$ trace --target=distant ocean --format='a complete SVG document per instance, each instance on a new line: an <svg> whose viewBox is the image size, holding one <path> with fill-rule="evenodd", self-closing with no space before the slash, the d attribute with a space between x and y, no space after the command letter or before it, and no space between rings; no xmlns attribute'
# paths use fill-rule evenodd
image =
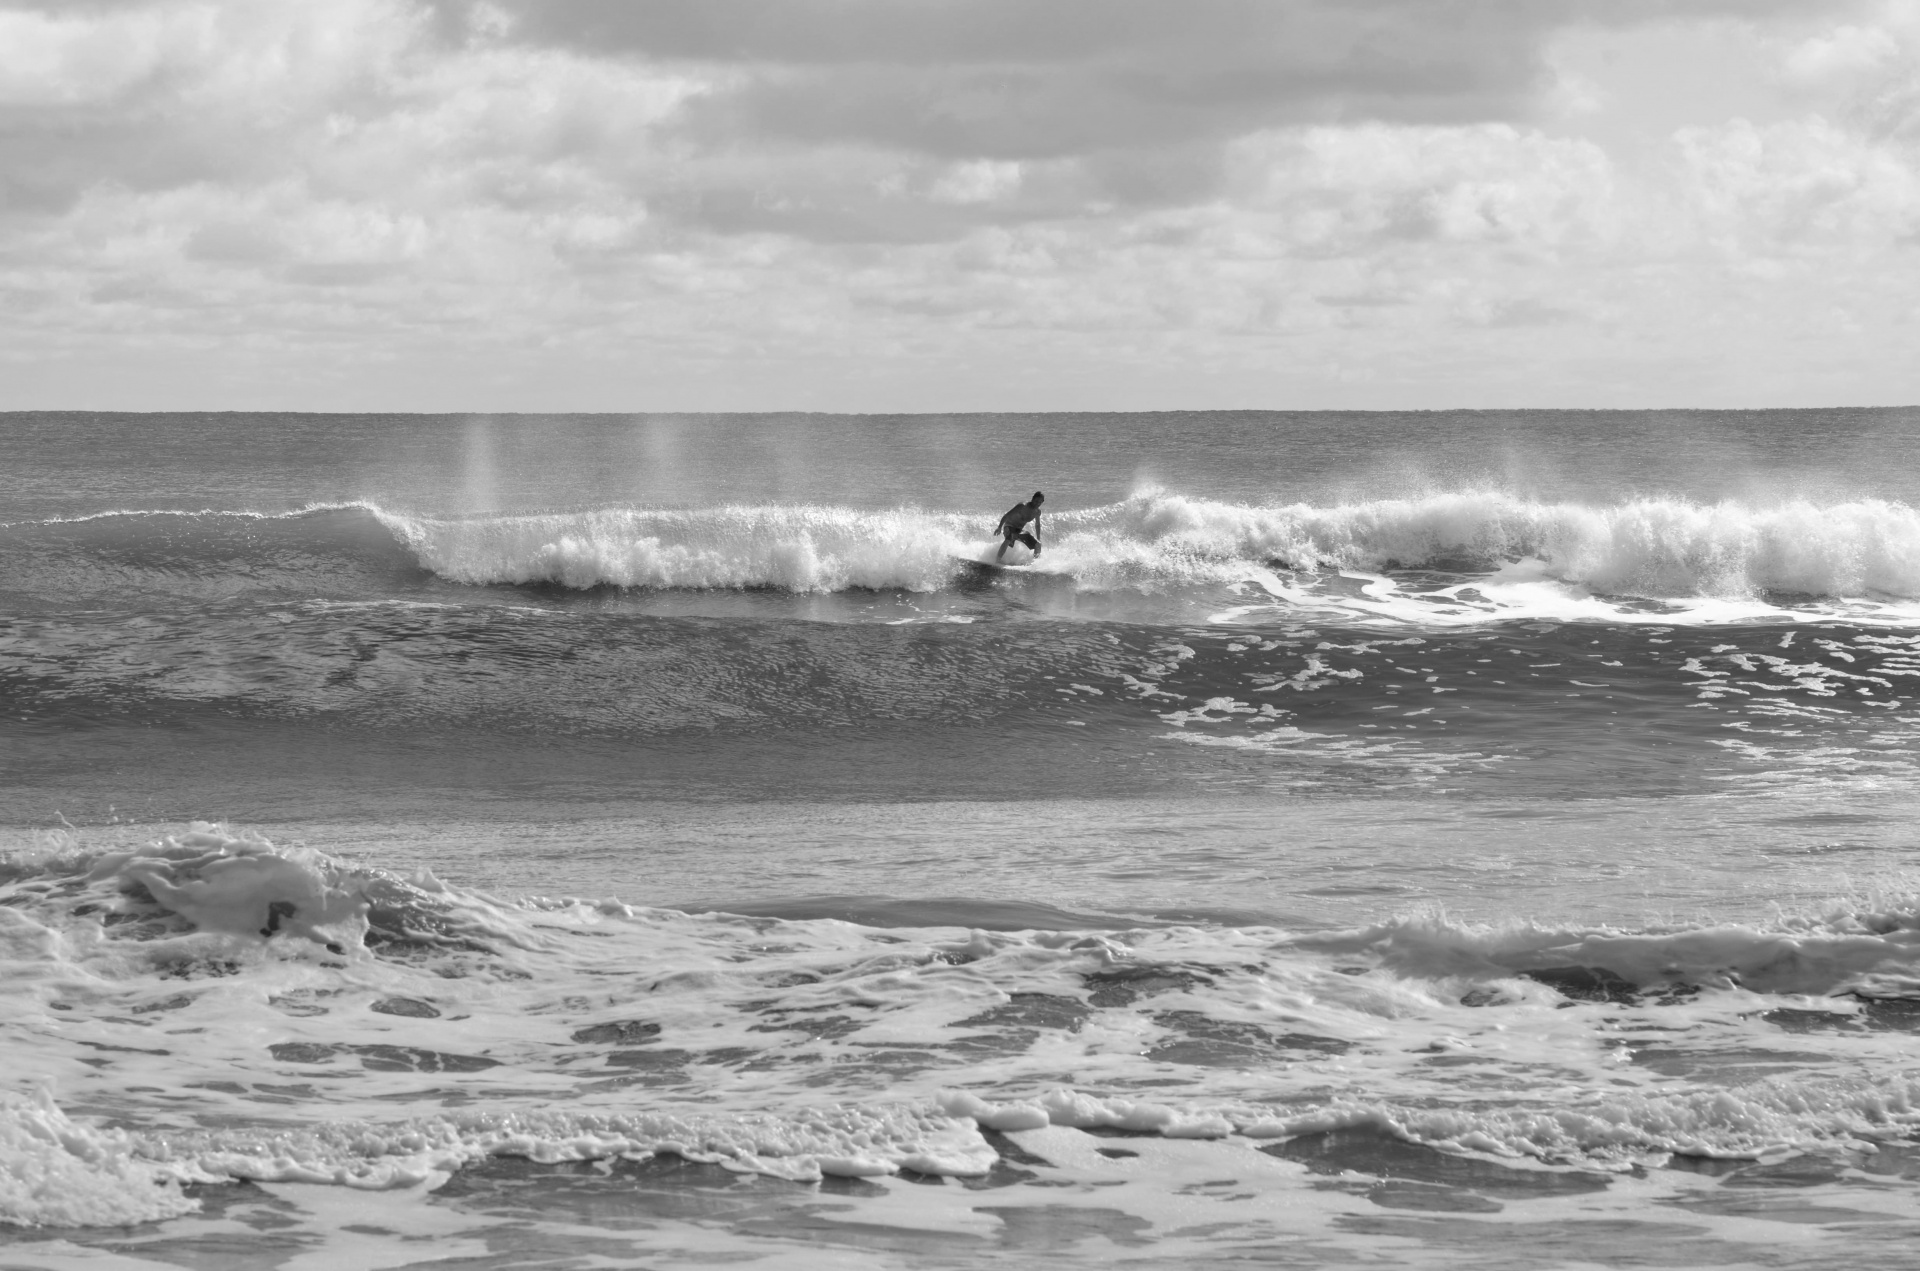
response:
<svg viewBox="0 0 1920 1271"><path fill-rule="evenodd" d="M1920 1227L1920 409L1871 410L626 417L0 414L0 1267L472 1267L1910 1266ZM986 570L997 517L1040 488L1044 552L1021 571Z"/></svg>

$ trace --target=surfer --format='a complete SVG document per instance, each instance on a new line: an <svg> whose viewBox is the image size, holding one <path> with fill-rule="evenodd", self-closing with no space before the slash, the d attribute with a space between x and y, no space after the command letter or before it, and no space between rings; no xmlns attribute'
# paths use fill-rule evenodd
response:
<svg viewBox="0 0 1920 1271"><path fill-rule="evenodd" d="M996 561L1002 560L1007 549L1017 542L1025 544L1037 558L1043 548L1039 539L1041 507L1045 497L1042 492L1036 491L1030 501L1016 505L1001 517L994 530L1004 538L996 554ZM1032 526L1032 533L1023 532L1030 522Z"/></svg>

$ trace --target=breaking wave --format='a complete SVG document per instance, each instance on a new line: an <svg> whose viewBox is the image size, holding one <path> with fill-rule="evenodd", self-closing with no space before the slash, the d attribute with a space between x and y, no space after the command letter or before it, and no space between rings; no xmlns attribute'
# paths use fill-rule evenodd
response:
<svg viewBox="0 0 1920 1271"><path fill-rule="evenodd" d="M1821 506L1795 502L1770 508L1648 499L1606 507L1540 503L1496 493L1464 493L1323 507L1254 507L1152 491L1102 508L1053 514L1043 567L1091 587L1229 581L1275 566L1297 568L1492 570L1522 558L1537 558L1555 578L1606 593L1671 598L1788 592L1824 596L1920 596L1920 516L1903 504L1864 501ZM990 546L973 518L907 511L868 513L836 508L775 506L668 512L617 510L473 520L431 520L376 513L429 570L457 582L712 588L766 586L813 592L859 587L933 590L952 578L954 556L980 556Z"/></svg>
<svg viewBox="0 0 1920 1271"><path fill-rule="evenodd" d="M1920 595L1920 515L1904 505L1870 500L1824 506L1796 502L1767 509L1649 499L1607 507L1539 503L1489 492L1331 506L1252 507L1156 492L1105 507L1053 515L1045 566L1092 586L1230 580L1252 567L1490 570L1520 558L1537 557L1555 577L1603 592L1665 598L1791 592L1825 596ZM467 583L550 582L571 586L716 587L772 586L807 592L857 587L932 590L952 577L954 555L979 556L989 544L968 517L907 511L872 513L822 507L751 507L672 512L619 510L475 520L427 520L375 512L423 565L446 578Z"/></svg>
<svg viewBox="0 0 1920 1271"><path fill-rule="evenodd" d="M350 503L274 515L228 512L132 512L0 526L0 552L16 588L53 593L169 585L215 592L246 587L377 589L425 572L456 585L543 584L572 588L715 589L767 588L803 593L872 589L935 592L969 576L964 560L985 558L994 546L987 517L907 509L868 511L826 506L729 506L680 510L616 508L523 515L434 518ZM1275 570L1436 570L1475 575L1533 561L1544 578L1599 594L1665 599L1754 597L1773 594L1855 598L1920 598L1920 514L1905 504L1875 500L1759 506L1649 498L1604 506L1532 501L1494 491L1326 505L1253 506L1149 490L1108 506L1049 514L1039 573L1069 576L1083 590L1162 587L1271 579Z"/></svg>

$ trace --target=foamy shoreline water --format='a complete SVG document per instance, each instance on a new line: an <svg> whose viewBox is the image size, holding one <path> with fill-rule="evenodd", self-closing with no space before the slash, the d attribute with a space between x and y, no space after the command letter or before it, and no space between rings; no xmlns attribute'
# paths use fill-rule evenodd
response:
<svg viewBox="0 0 1920 1271"><path fill-rule="evenodd" d="M680 1160L796 1182L905 1176L967 1189L1021 1187L1046 1178L1109 1203L1108 1180L1131 1188L1137 1207L1095 1206L1080 1235L1145 1233L1182 1176L1227 1173L1266 1196L1293 1195L1331 1162L1413 1180L1420 1208L1477 1213L1536 1209L1566 1193L1692 1195L1702 1183L1643 1170L1720 1159L1734 1178L1790 1160L1831 1163L1810 1186L1844 1187L1848 1169L1900 1170L1920 1109L1911 1080L1863 1078L1862 1062L1899 1063L1913 1026L1903 1004L1920 984L1920 921L1909 907L1809 915L1766 926L1643 930L1461 926L1436 917L1300 937L1269 929L1168 927L1092 932L921 930L490 897L201 826L143 849L97 851L58 842L7 858L5 890L16 1076L110 1115L117 1128L89 1128L44 1092L0 1109L0 1153L11 1223L83 1230L178 1219L232 1180L401 1190L414 1206L461 1177L456 1197L503 1177L610 1190ZM861 1194L861 1221L938 1222L912 1191ZM602 1163L590 1176L498 1174L501 1158ZM166 1128L183 1092L225 1108L212 1129ZM1020 1229L981 1228L979 1205L961 1206L990 1247L1021 1247ZM1569 1064L1592 1065L1583 1098L1559 1098ZM886 1072L890 1099L834 1102ZM440 1112L394 1121L401 1094ZM1373 1206L1398 1196L1374 1184L1345 1194ZM1790 1035L1795 1075L1780 1076L1781 1040ZM1268 1221L1225 1204L1228 1226ZM1161 1257L1183 1247L1173 1232L1154 1233ZM91 1057L113 1055L108 1087ZM1064 1061L1081 1089L1056 1085ZM1178 1095L1154 1073L1181 1072Z"/></svg>

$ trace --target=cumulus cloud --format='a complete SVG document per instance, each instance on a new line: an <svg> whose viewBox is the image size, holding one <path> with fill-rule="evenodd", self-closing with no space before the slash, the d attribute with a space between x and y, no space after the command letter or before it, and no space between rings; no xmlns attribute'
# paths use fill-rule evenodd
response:
<svg viewBox="0 0 1920 1271"><path fill-rule="evenodd" d="M1920 296L1887 261L1916 249L1920 1L1835 5L1802 0L1053 0L95 0L0 0L0 346L20 404L61 404L59 368L168 354L182 394L242 381L268 396L294 382L341 402L344 384L388 384L411 405L448 405L442 367L467 366L526 395L497 405L954 406L940 392L1009 386L1069 405L1095 365L1194 394L1226 382L1366 386L1391 372L1410 394L1448 380L1498 396L1526 364L1564 397L1632 366L1671 366L1677 329L1719 331L1696 360L1726 367L1763 357L1766 277L1788 302L1889 332L1920 317ZM1622 141L1610 115L1660 83L1572 81L1549 48L1655 23L1742 33L1726 55L1772 59L1753 73L1778 88L1778 117L1696 117ZM972 366L1083 367L982 377Z"/></svg>
<svg viewBox="0 0 1920 1271"><path fill-rule="evenodd" d="M1715 246L1741 254L1804 253L1837 246L1855 252L1879 252L1904 239L1920 237L1920 169L1900 147L1851 133L1819 118L1760 127L1742 119L1718 127L1685 129L1675 137L1687 170L1693 207Z"/></svg>
<svg viewBox="0 0 1920 1271"><path fill-rule="evenodd" d="M1812 34L1781 40L1780 70L1782 77L1812 102L1878 136L1897 139L1910 144L1920 141L1920 0L1889 0L1861 17Z"/></svg>
<svg viewBox="0 0 1920 1271"><path fill-rule="evenodd" d="M1873 73L1901 55L1901 45L1894 35L1884 28L1847 24L1795 44L1784 60L1784 69L1789 78L1797 82L1821 84L1840 78Z"/></svg>

